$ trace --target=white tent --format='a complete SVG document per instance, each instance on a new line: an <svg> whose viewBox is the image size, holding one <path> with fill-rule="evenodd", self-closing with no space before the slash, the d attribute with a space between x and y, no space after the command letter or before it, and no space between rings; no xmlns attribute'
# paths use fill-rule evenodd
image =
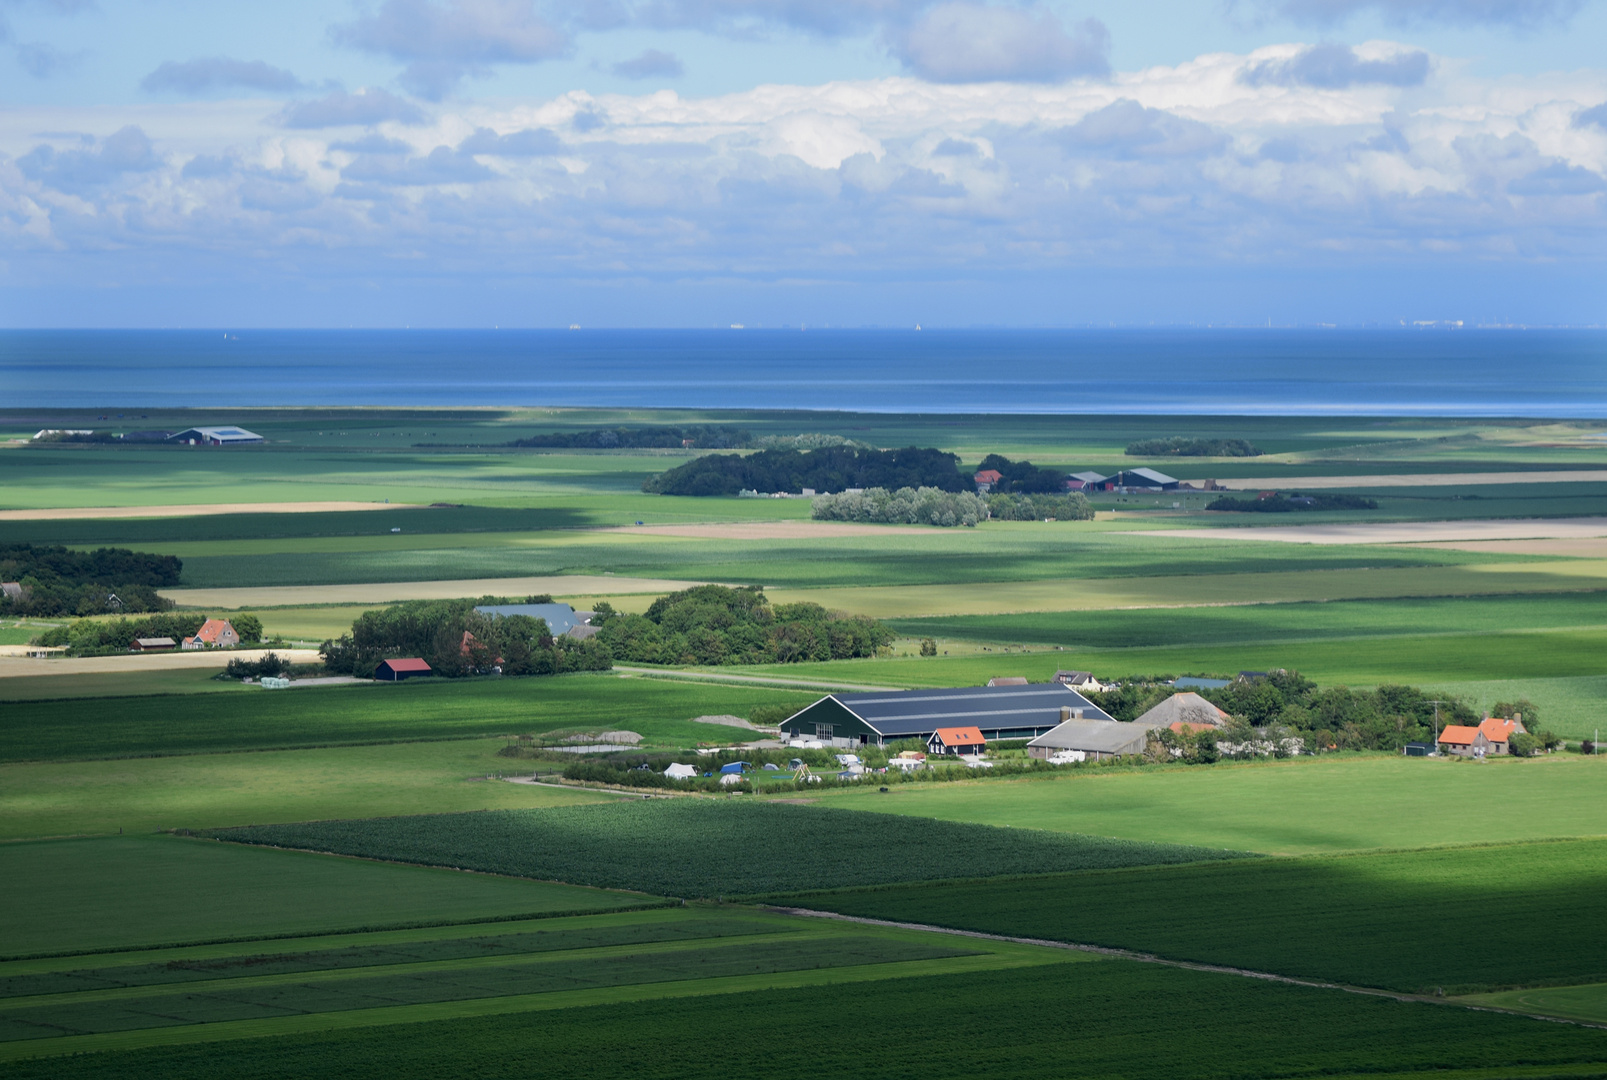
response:
<svg viewBox="0 0 1607 1080"><path fill-rule="evenodd" d="M675 780L695 778L698 774L698 769L692 765L673 763L666 768L664 775L670 779Z"/></svg>

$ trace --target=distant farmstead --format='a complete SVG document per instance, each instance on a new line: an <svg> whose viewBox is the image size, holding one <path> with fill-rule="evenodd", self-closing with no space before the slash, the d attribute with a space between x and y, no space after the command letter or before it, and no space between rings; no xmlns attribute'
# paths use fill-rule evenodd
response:
<svg viewBox="0 0 1607 1080"><path fill-rule="evenodd" d="M263 443L265 437L236 426L222 427L195 427L174 434L168 437L168 441L190 445L200 445L221 446Z"/></svg>
<svg viewBox="0 0 1607 1080"><path fill-rule="evenodd" d="M930 740L940 729L976 728L985 741L1032 738L1047 732L1076 714L1107 721L1110 717L1070 687L1056 683L828 695L779 724L785 738L815 740L834 746L885 745L889 742L906 739Z"/></svg>
<svg viewBox="0 0 1607 1080"><path fill-rule="evenodd" d="M413 677L432 675L432 668L421 658L386 659L376 667L375 676L376 680L397 682Z"/></svg>
<svg viewBox="0 0 1607 1080"><path fill-rule="evenodd" d="M927 741L928 752L933 754L966 755L976 755L983 752L986 742L980 730L975 727L954 727L952 728L939 728Z"/></svg>
<svg viewBox="0 0 1607 1080"><path fill-rule="evenodd" d="M141 637L134 640L130 647L130 652L147 652L170 651L176 648L178 643L172 637Z"/></svg>
<svg viewBox="0 0 1607 1080"><path fill-rule="evenodd" d="M183 649L192 650L213 647L231 647L239 644L240 638L238 633L228 620L208 619L194 636L185 638L183 642Z"/></svg>

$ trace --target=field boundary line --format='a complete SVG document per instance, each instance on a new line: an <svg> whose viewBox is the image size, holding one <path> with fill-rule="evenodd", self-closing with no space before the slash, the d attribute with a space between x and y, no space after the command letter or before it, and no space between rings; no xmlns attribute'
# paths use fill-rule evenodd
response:
<svg viewBox="0 0 1607 1080"><path fill-rule="evenodd" d="M934 925L879 919L820 910L776 905L759 905L765 910L796 916L830 919L875 926L947 934L978 939L1088 953L1182 969L1229 975L1315 989L1332 990L1362 996L1387 998L1406 1003L1422 1003L1454 1007L1468 1010L1520 1016L1561 1024L1607 1030L1607 1024L1460 1001L1453 998L1414 994L1297 977L1230 966L1166 958L1155 954L1117 947L999 934Z"/></svg>
<svg viewBox="0 0 1607 1080"><path fill-rule="evenodd" d="M662 669L620 665L616 664L611 670L636 677L648 677L674 680L713 681L737 684L754 684L788 688L885 692L903 688L807 679L787 679L783 677L684 671L676 669L666 670Z"/></svg>

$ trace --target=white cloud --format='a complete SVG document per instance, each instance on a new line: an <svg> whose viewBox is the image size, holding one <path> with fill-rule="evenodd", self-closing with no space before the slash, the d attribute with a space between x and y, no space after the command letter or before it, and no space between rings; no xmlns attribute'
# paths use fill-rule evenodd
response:
<svg viewBox="0 0 1607 1080"><path fill-rule="evenodd" d="M894 37L892 50L916 75L939 82L974 82L1002 80L1052 82L1076 76L1108 74L1109 31L1095 19L1085 20L1068 33L1054 14L1046 9L1022 9L951 0L927 11L918 21Z"/></svg>
<svg viewBox="0 0 1607 1080"><path fill-rule="evenodd" d="M484 73L489 65L504 63L527 64L567 55L571 45L568 33L539 15L532 0L385 0L377 11L331 29L332 36L343 45L405 61L402 84L418 95L437 101L452 90L463 77Z"/></svg>
<svg viewBox="0 0 1607 1080"><path fill-rule="evenodd" d="M222 104L144 107L139 126L97 109L13 115L11 129L116 132L87 142L10 135L0 167L0 202L33 208L18 242L92 251L119 244L202 249L339 251L366 266L424 265L482 275L553 271L615 279L628 275L765 276L835 273L846 251L863 274L1028 272L1065 266L1281 263L1314 259L1586 259L1607 247L1607 131L1597 122L1607 89L1604 71L1481 82L1434 58L1425 81L1307 77L1310 46L1290 43L1244 55L1212 54L1175 66L1061 83L942 83L903 77L803 86L769 85L719 97L578 93L510 105L446 105L427 115L412 102L375 89L296 104L281 119L300 134L258 126L272 115L222 122ZM1382 63L1413 51L1387 41L1356 48L1354 64ZM1245 77L1248 71L1296 72L1289 77Z"/></svg>
<svg viewBox="0 0 1607 1080"><path fill-rule="evenodd" d="M218 89L242 88L272 92L290 92L302 88L301 80L289 71L272 66L263 61L246 61L219 56L192 59L184 62L168 61L162 63L141 81L141 89L152 92L171 92L188 95L195 95Z"/></svg>
<svg viewBox="0 0 1607 1080"><path fill-rule="evenodd" d="M1360 50L1339 44L1322 44L1302 49L1292 56L1259 61L1246 66L1240 77L1250 85L1302 85L1321 88L1340 89L1362 84L1373 84L1403 87L1421 85L1428 76L1431 66L1428 54L1416 49L1399 50L1380 56L1367 56Z"/></svg>
<svg viewBox="0 0 1607 1080"><path fill-rule="evenodd" d="M1583 0L1260 0L1258 6L1267 11L1302 22L1319 25L1332 25L1365 13L1377 14L1394 23L1404 25L1435 24L1457 26L1483 25L1528 28L1547 23L1565 22L1583 6Z"/></svg>

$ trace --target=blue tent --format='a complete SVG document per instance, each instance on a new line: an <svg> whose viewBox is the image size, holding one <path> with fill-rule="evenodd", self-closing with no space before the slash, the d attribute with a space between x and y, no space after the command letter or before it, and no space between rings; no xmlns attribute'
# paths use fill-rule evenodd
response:
<svg viewBox="0 0 1607 1080"><path fill-rule="evenodd" d="M722 766L720 770L720 774L743 774L751 769L751 763L741 761L737 761Z"/></svg>

